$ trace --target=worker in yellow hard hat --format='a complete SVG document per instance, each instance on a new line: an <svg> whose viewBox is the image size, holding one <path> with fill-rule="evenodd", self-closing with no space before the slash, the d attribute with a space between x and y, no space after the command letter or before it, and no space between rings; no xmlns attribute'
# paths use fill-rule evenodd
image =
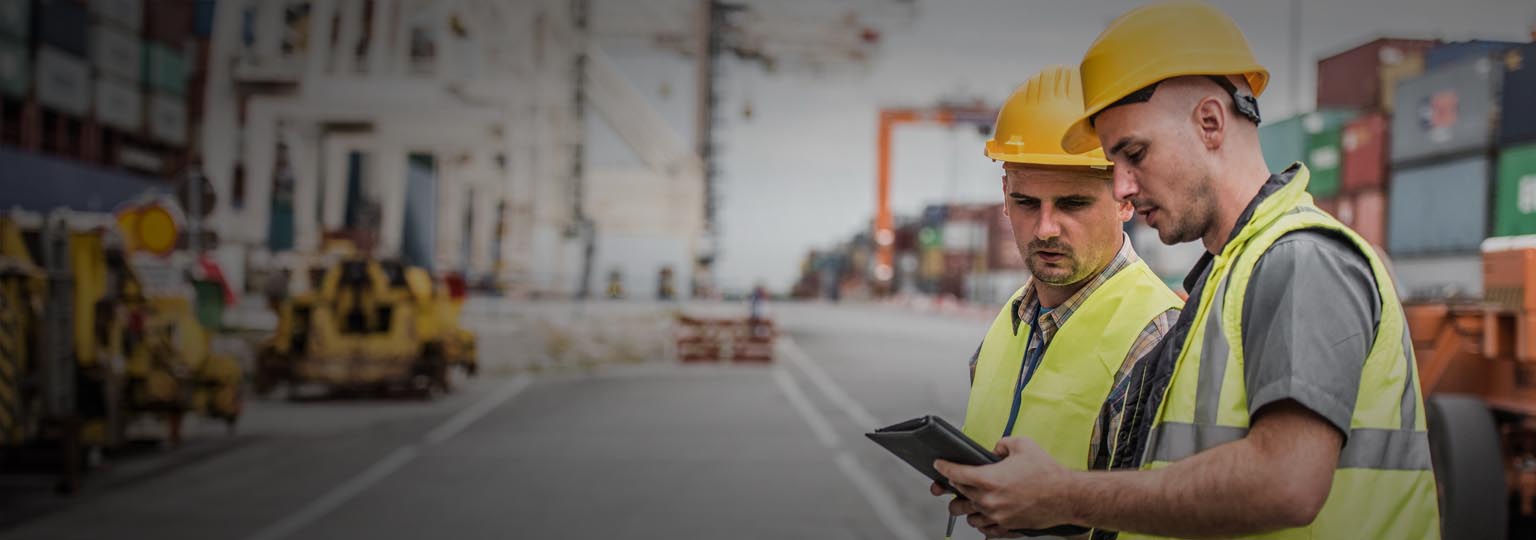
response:
<svg viewBox="0 0 1536 540"><path fill-rule="evenodd" d="M1122 227L1132 216L1131 204L1114 199L1110 164L1098 150L1075 154L1063 151L1058 142L1068 126L1083 112L1080 85L1075 68L1054 65L1036 74L1012 93L998 114L993 138L986 143L986 156L1003 163L1002 190L1005 213L1031 277L997 315L971 361L972 383L963 431L989 450L1003 437L1026 436L1040 444L1060 467L1087 470L1096 452L1110 447L1100 439L1114 414L1101 415L1101 406L1114 395L1123 395L1128 382L1124 376L1139 357L1158 343L1177 318L1179 299L1137 255ZM951 515L976 514L971 501L960 499L950 502ZM933 494L942 495L944 490L935 484Z"/></svg>
<svg viewBox="0 0 1536 540"><path fill-rule="evenodd" d="M1404 314L1388 272L1365 240L1314 206L1305 189L1310 175L1299 162L1278 173L1267 170L1258 139L1258 98L1269 80L1235 22L1206 3L1177 1L1140 6L1115 20L1088 49L1081 64L1085 108L1063 140L1064 150L1083 152L1103 146L1114 163L1114 195L1130 202L1166 243L1200 240L1208 250L1184 281L1191 297L1167 338L1135 365L1106 471L1078 472L1057 464L1040 442L1018 437L1001 442L1008 457L995 466L969 467L940 462L939 468L965 497L981 502L978 519L995 524L993 532L1068 523L1095 528L1095 538L1172 538L1438 539L1439 517L1422 400Z"/></svg>

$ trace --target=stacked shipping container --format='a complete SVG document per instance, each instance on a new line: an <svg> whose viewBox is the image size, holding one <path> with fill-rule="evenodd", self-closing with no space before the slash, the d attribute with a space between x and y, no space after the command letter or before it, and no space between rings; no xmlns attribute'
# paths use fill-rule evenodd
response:
<svg viewBox="0 0 1536 540"><path fill-rule="evenodd" d="M1393 197L1389 206L1388 247L1397 262L1400 289L1409 297L1460 295L1477 296L1482 294L1481 273L1473 270L1481 265L1479 247L1490 231L1491 182L1498 125L1497 106L1502 91L1504 65L1491 55L1464 53L1468 46L1456 45L1457 53L1442 53L1424 75L1400 83L1395 103L1399 113L1392 122L1391 159L1394 168L1391 184Z"/></svg>
<svg viewBox="0 0 1536 540"><path fill-rule="evenodd" d="M194 1L186 0L0 0L0 143L69 160L77 160L161 178L178 177L189 156L190 127L196 119L188 116L189 75L196 70L188 50L199 50L192 37Z"/></svg>

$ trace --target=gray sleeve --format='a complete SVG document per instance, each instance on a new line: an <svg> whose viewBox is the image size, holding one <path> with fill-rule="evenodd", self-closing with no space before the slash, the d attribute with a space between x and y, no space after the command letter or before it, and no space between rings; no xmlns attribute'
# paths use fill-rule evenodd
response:
<svg viewBox="0 0 1536 540"><path fill-rule="evenodd" d="M1285 235L1261 256L1249 283L1242 315L1244 365L1250 415L1272 402L1291 399L1323 417L1348 437L1352 413L1357 397L1363 363L1374 340L1381 303L1368 260L1345 240L1322 231L1299 231Z"/></svg>

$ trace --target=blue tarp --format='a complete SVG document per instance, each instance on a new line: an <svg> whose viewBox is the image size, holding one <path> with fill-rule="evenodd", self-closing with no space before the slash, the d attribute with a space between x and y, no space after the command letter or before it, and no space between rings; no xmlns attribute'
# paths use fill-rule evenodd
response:
<svg viewBox="0 0 1536 540"><path fill-rule="evenodd" d="M20 209L36 212L47 212L61 207L84 212L110 212L120 204L146 194L171 192L169 183L125 172L116 171L0 146L0 210Z"/></svg>

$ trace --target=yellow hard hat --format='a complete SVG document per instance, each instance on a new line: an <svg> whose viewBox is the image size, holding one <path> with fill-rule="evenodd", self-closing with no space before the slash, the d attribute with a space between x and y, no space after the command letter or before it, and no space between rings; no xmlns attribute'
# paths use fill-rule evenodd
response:
<svg viewBox="0 0 1536 540"><path fill-rule="evenodd" d="M1034 164L1107 167L1111 165L1101 150L1093 149L1086 153L1068 153L1062 149L1060 142L1067 127L1081 115L1083 102L1081 84L1076 70L1066 66L1058 65L1045 68L1015 90L1000 110L995 125L994 135L986 144L986 156L997 161Z"/></svg>
<svg viewBox="0 0 1536 540"><path fill-rule="evenodd" d="M1197 75L1216 76L1243 75L1251 89L1251 96L1236 90L1224 79L1218 80L1238 102L1239 111L1257 122L1258 116L1256 97L1265 89L1269 76L1268 70L1258 63L1245 37L1232 19L1218 9L1202 2L1179 0L1146 5L1132 10L1114 20L1088 49L1080 66L1084 97L1084 111L1066 132L1061 144L1068 152L1083 152L1101 146L1091 119L1105 109L1154 84L1173 77Z"/></svg>

